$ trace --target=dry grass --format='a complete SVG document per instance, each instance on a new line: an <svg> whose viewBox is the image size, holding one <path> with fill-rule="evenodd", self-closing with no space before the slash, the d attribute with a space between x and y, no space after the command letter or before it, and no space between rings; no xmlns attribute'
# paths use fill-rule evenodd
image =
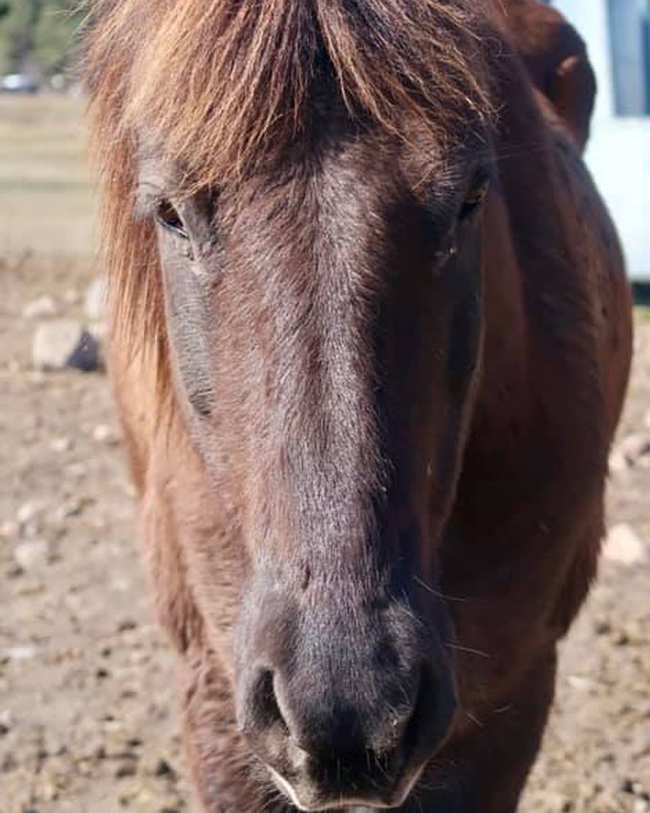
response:
<svg viewBox="0 0 650 813"><path fill-rule="evenodd" d="M0 95L0 262L11 265L28 256L36 260L89 260L95 255L95 234L96 205L87 164L83 116L84 100L53 96L17 97Z"/></svg>

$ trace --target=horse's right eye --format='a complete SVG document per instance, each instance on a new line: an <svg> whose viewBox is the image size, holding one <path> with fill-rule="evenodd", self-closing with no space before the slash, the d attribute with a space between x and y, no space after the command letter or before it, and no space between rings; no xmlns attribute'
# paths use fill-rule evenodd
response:
<svg viewBox="0 0 650 813"><path fill-rule="evenodd" d="M165 229L184 239L190 239L181 217L173 205L169 200L164 199L159 202L156 208L155 217L157 222Z"/></svg>
<svg viewBox="0 0 650 813"><path fill-rule="evenodd" d="M483 178L477 182L468 194L464 201L460 211L459 218L462 221L468 219L478 211L487 197L489 190L489 180Z"/></svg>

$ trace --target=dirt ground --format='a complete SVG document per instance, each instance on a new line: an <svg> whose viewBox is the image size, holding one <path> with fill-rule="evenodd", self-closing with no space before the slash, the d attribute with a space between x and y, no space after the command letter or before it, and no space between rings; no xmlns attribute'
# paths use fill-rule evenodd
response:
<svg viewBox="0 0 650 813"><path fill-rule="evenodd" d="M44 292L53 297L59 315L78 316L88 279L87 264L37 267L26 262L0 267L0 609L0 813L176 813L193 810L180 748L171 652L154 623L134 533L132 490L124 467L107 379L100 374L34 372L29 358L36 322L23 315L25 305ZM604 561L598 585L563 649L557 701L543 751L522 806L523 813L648 813L650 806L650 564ZM618 454L609 495L609 521L626 540L633 531L650 551L650 456L644 452L643 437L650 438L650 322L639 318L634 381L621 436L633 466Z"/></svg>

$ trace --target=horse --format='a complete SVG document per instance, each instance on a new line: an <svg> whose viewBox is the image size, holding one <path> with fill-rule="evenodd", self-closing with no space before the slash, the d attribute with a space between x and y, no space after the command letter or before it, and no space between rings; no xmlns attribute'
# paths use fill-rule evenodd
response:
<svg viewBox="0 0 650 813"><path fill-rule="evenodd" d="M595 84L583 42L558 12L524 0L93 0L87 25L85 63L91 132L104 190L103 240L110 283L111 376L139 502L141 527L158 616L178 653L186 749L198 798L206 813L397 809L403 813L513 813L538 750L554 694L558 643L570 626L597 571L610 444L622 409L631 356L631 297L616 231L581 157L589 128Z"/></svg>

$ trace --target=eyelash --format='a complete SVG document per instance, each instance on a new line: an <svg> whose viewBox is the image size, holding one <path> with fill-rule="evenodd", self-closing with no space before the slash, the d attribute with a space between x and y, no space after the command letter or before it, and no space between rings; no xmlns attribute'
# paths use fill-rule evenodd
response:
<svg viewBox="0 0 650 813"><path fill-rule="evenodd" d="M156 204L154 216L156 221L161 227L183 239L188 240L189 236L181 218L178 212L171 202L167 199L159 199Z"/></svg>
<svg viewBox="0 0 650 813"><path fill-rule="evenodd" d="M489 192L490 183L487 177L479 178L479 182L474 184L465 199L461 207L458 220L463 221L469 218L479 210L484 202Z"/></svg>
<svg viewBox="0 0 650 813"><path fill-rule="evenodd" d="M460 209L458 217L460 221L467 220L473 216L482 206L490 190L490 178L485 172L481 172L475 177L474 182L470 188Z"/></svg>
<svg viewBox="0 0 650 813"><path fill-rule="evenodd" d="M188 235L180 215L169 198L163 196L156 185L141 181L137 189L135 198L134 217L139 222L151 219L166 230L174 232L180 237L187 239Z"/></svg>

